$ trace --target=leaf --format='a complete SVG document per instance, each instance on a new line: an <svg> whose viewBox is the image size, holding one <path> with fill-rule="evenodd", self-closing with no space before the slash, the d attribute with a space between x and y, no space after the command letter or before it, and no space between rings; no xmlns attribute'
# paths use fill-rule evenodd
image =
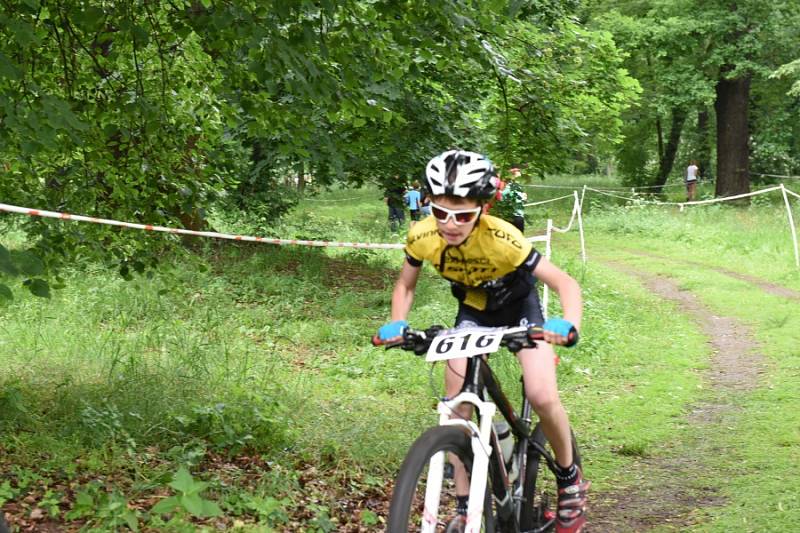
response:
<svg viewBox="0 0 800 533"><path fill-rule="evenodd" d="M84 131L88 129L88 125L82 122L73 112L69 104L62 99L50 96L46 96L42 98L44 110L50 123L56 128L63 129L72 129L80 131Z"/></svg>
<svg viewBox="0 0 800 533"><path fill-rule="evenodd" d="M379 520L377 514L372 511L368 509L364 509L361 513L361 520L364 525L368 526L372 526L377 525Z"/></svg>
<svg viewBox="0 0 800 533"><path fill-rule="evenodd" d="M7 78L15 81L19 79L21 75L21 71L7 56L0 52L0 78Z"/></svg>
<svg viewBox="0 0 800 533"><path fill-rule="evenodd" d="M16 255L15 262L19 269L24 275L33 277L42 275L44 273L45 269L43 261L34 253L28 251L24 251Z"/></svg>
<svg viewBox="0 0 800 533"><path fill-rule="evenodd" d="M38 297L47 298L51 298L49 284L47 281L40 278L27 279L23 284L30 290L30 292L34 295Z"/></svg>
<svg viewBox="0 0 800 533"><path fill-rule="evenodd" d="M11 30L17 43L23 48L31 48L38 45L40 41L39 37L36 35L34 27L28 22L21 20L11 20L7 22L7 27Z"/></svg>
<svg viewBox="0 0 800 533"><path fill-rule="evenodd" d="M124 519L129 528L134 532L138 532L138 519L133 511L128 510L124 514Z"/></svg>
<svg viewBox="0 0 800 533"><path fill-rule="evenodd" d="M162 500L155 504L151 510L152 513L161 514L169 513L173 511L176 507L180 506L180 502L177 496L173 496Z"/></svg>
<svg viewBox="0 0 800 533"><path fill-rule="evenodd" d="M105 14L101 8L91 6L82 11L73 12L73 16L76 23L88 31L95 32L101 28L105 20Z"/></svg>
<svg viewBox="0 0 800 533"><path fill-rule="evenodd" d="M146 29L138 25L133 27L132 33L135 40L137 48L141 48L146 46L150 41L149 33Z"/></svg>
<svg viewBox="0 0 800 533"><path fill-rule="evenodd" d="M13 293L9 287L4 284L0 284L0 301L4 300L9 301L13 300Z"/></svg>
<svg viewBox="0 0 800 533"><path fill-rule="evenodd" d="M186 494L198 491L195 488L197 484L187 469L182 466L175 474L172 481L168 485L179 492Z"/></svg>
<svg viewBox="0 0 800 533"><path fill-rule="evenodd" d="M179 497L180 504L184 507L184 509L192 515L198 517L203 517L203 499L198 494L194 493L195 494L184 494Z"/></svg>
<svg viewBox="0 0 800 533"><path fill-rule="evenodd" d="M86 490L78 493L75 499L75 502L71 510L65 514L65 518L69 520L77 519L86 516L90 516L94 511L94 498Z"/></svg>
<svg viewBox="0 0 800 533"><path fill-rule="evenodd" d="M512 0L509 4L506 12L509 18L514 18L518 14L520 10L524 5L526 3L525 0Z"/></svg>
<svg viewBox="0 0 800 533"><path fill-rule="evenodd" d="M221 509L216 502L210 500L202 499L203 511L203 516L208 517L213 517L220 516L223 514Z"/></svg>
<svg viewBox="0 0 800 533"><path fill-rule="evenodd" d="M19 273L19 271L12 261L11 255L9 252L4 246L0 245L0 271L4 272L12 276L17 276Z"/></svg>

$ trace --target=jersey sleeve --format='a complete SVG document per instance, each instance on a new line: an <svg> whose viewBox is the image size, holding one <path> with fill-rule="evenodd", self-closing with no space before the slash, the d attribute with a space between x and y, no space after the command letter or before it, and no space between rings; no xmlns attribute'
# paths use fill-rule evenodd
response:
<svg viewBox="0 0 800 533"><path fill-rule="evenodd" d="M411 255L406 250L406 259L409 264L414 267L418 267L422 266L423 262L421 259L417 259Z"/></svg>
<svg viewBox="0 0 800 533"><path fill-rule="evenodd" d="M435 221L430 219L426 219L419 222L409 229L404 251L408 262L413 266L420 266L425 259L430 259L432 251L432 245L431 240L438 234Z"/></svg>
<svg viewBox="0 0 800 533"><path fill-rule="evenodd" d="M520 267L528 271L533 271L536 267L542 257L538 250L531 245L530 251L528 255L522 263Z"/></svg>
<svg viewBox="0 0 800 533"><path fill-rule="evenodd" d="M423 263L424 255L424 251L421 245L420 240L412 228L408 234L404 251L408 262L413 266L419 266Z"/></svg>

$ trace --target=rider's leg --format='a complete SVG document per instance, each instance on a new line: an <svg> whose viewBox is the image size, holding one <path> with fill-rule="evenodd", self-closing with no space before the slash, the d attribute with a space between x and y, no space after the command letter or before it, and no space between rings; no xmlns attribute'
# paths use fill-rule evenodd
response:
<svg viewBox="0 0 800 533"><path fill-rule="evenodd" d="M536 348L521 350L518 354L518 358L522 367L525 391L529 402L539 418L544 432L553 449L557 464L564 468L570 467L573 462L570 427L567 415L559 396L557 386L555 362L555 353L551 345L544 342L538 342Z"/></svg>
<svg viewBox="0 0 800 533"><path fill-rule="evenodd" d="M587 493L591 483L583 478L580 468L574 463L569 422L558 394L555 367L555 353L551 345L539 341L537 348L520 351L518 354L523 370L524 383L527 397L540 419L544 432L554 451L559 469L557 473L558 501L556 533L579 533L586 523L586 511Z"/></svg>

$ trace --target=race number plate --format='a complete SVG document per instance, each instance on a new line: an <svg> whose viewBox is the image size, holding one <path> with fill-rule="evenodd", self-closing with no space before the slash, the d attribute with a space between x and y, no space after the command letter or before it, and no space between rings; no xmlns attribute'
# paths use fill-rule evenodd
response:
<svg viewBox="0 0 800 533"><path fill-rule="evenodd" d="M427 352L426 361L430 362L468 357L495 352L499 349L504 331L490 328L465 328L454 330L441 334L434 338Z"/></svg>

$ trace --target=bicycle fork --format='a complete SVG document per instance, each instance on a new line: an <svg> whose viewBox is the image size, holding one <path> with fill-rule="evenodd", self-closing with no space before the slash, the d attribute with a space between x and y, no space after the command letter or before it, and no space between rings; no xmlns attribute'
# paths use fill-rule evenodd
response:
<svg viewBox="0 0 800 533"><path fill-rule="evenodd" d="M439 402L437 409L440 415L439 425L464 426L469 431L473 457L465 533L479 533L484 509L484 501L488 477L489 456L492 452L491 440L492 422L496 409L495 403L482 401L478 395L470 392L462 392L452 399ZM426 489L422 528L422 533L434 533L438 522L438 512L446 459L445 452L438 452L430 459ZM477 408L480 427L471 420L451 417L457 407L465 403L470 404Z"/></svg>

